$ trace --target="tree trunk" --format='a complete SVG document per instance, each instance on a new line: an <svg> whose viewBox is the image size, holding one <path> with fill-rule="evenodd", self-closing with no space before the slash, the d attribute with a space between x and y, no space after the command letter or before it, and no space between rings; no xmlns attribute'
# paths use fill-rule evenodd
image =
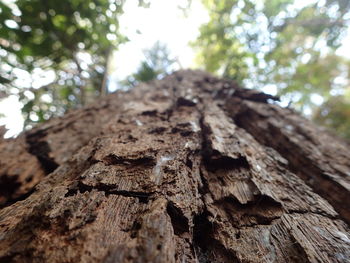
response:
<svg viewBox="0 0 350 263"><path fill-rule="evenodd" d="M161 80L141 85L128 92L119 92L105 97L90 107L72 112L22 134L18 138L1 141L0 196L0 262L209 262L350 262L350 200L349 196L350 182L349 144L322 130L289 109L279 107L271 96L251 90L241 89L230 81L218 79L200 71L180 71Z"/></svg>

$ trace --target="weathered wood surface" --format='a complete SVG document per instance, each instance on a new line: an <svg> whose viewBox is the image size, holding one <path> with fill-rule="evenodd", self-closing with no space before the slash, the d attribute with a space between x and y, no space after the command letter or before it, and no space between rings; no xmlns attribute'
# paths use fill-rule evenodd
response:
<svg viewBox="0 0 350 263"><path fill-rule="evenodd" d="M110 95L90 107L73 112L23 134L16 139L2 141L0 145L0 200L2 207L0 211L0 262L210 262L350 262L349 204L350 152L348 144L328 134L293 112L268 102L274 98L258 92L241 89L228 81L217 79L200 71L180 71L162 80L142 85L129 92Z"/></svg>

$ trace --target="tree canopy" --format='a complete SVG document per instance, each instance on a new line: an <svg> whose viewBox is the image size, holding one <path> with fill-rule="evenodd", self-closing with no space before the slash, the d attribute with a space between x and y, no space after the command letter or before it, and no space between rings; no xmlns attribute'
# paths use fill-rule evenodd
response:
<svg viewBox="0 0 350 263"><path fill-rule="evenodd" d="M198 38L191 44L197 55L196 60L197 66L217 75L232 79L246 87L275 93L281 97L283 105L291 105L317 122L335 130L344 137L350 138L350 57L340 53L340 48L349 30L350 20L350 2L345 0L302 1L298 0L201 0L209 15L209 21L201 26ZM111 52L129 39L120 33L119 20L123 12L123 0L62 0L59 4L53 0L5 0L0 3L0 98L16 93L23 105L22 110L26 121L25 125L30 127L33 122L41 122L55 115L61 115L70 108L82 106L107 90L108 68ZM168 48L161 42L157 42L151 49L145 52L145 58L137 69L120 84L131 88L141 81L146 81L166 75L175 68L176 61ZM153 1L138 0L140 8L149 8ZM186 6L181 9L186 13Z"/></svg>
<svg viewBox="0 0 350 263"><path fill-rule="evenodd" d="M52 0L19 0L15 2L0 2L0 57L1 91L6 94L18 94L23 105L22 109L27 124L48 119L53 115L61 114L68 109L79 105L83 105L90 99L103 92L102 80L106 69L106 63L110 50L127 39L118 33L118 18L122 11L122 1L98 0L85 1L81 0L63 0L59 2Z"/></svg>
<svg viewBox="0 0 350 263"><path fill-rule="evenodd" d="M277 90L277 93L299 110L315 115L314 119L322 124L335 128L344 136L349 136L350 123L349 106L350 99L349 95L350 59L341 56L337 52L349 28L350 20L350 2L346 0L306 1L284 0L262 1L240 0L202 0L210 15L210 20L200 28L200 35L193 45L198 51L197 61L199 65L203 65L206 70L228 78L234 79L248 87L264 89L269 87ZM337 105L334 109L331 105Z"/></svg>
<svg viewBox="0 0 350 263"><path fill-rule="evenodd" d="M169 50L166 44L162 43L163 42L158 41L149 49L144 51L144 60L140 64L136 72L127 77L125 80L121 81L121 85L125 87L134 87L141 82L145 82L162 77L170 73L173 69L174 64L176 63L176 59L172 58Z"/></svg>

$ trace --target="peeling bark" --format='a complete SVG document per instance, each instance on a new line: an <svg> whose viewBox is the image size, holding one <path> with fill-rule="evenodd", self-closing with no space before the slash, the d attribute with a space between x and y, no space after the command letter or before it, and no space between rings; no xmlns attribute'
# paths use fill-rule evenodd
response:
<svg viewBox="0 0 350 263"><path fill-rule="evenodd" d="M240 262L350 262L349 205L349 145L317 127L290 110L281 108L272 102L276 98L256 91L239 88L232 82L218 79L200 71L180 71L161 80L143 84L133 90L110 95L91 106L68 114L22 134L18 138L0 141L1 158L0 179L0 262Z"/></svg>

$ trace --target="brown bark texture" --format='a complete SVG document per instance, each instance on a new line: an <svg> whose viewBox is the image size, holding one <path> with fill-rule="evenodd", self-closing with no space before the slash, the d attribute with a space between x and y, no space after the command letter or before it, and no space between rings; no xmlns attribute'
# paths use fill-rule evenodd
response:
<svg viewBox="0 0 350 263"><path fill-rule="evenodd" d="M127 92L118 92L105 97L94 104L50 121L22 134L18 138L0 141L0 262L177 262L181 263L230 262L350 262L350 179L349 144L314 125L290 109L278 106L274 97L252 90L242 89L229 80L222 80L200 71L179 71L163 79L143 84Z"/></svg>

